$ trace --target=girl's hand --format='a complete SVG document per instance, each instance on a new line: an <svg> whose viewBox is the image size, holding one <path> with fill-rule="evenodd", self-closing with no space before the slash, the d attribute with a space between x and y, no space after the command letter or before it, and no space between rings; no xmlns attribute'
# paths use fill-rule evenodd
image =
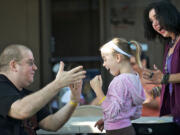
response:
<svg viewBox="0 0 180 135"><path fill-rule="evenodd" d="M104 128L104 123L103 119L98 120L95 124L95 128L97 126L98 129L102 132Z"/></svg>
<svg viewBox="0 0 180 135"><path fill-rule="evenodd" d="M90 85L92 89L93 89L96 94L96 95L100 95L100 94L102 91L102 80L101 75L99 75L95 76L90 82Z"/></svg>

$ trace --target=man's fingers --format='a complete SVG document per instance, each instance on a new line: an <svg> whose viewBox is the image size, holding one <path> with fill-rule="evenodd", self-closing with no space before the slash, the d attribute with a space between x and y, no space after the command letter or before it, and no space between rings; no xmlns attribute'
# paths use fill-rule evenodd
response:
<svg viewBox="0 0 180 135"><path fill-rule="evenodd" d="M72 85L71 83L69 86L71 89L71 91L74 87L73 83Z"/></svg>
<svg viewBox="0 0 180 135"><path fill-rule="evenodd" d="M82 79L76 79L72 82L74 83L78 83L82 82ZM80 84L82 87L82 83L77 85L79 88Z"/></svg>
<svg viewBox="0 0 180 135"><path fill-rule="evenodd" d="M60 75L64 70L64 63L61 61L60 60L59 69L57 73L56 77L60 76Z"/></svg>
<svg viewBox="0 0 180 135"><path fill-rule="evenodd" d="M76 79L81 79L85 78L86 71L84 70L83 70L82 66L80 66L78 67L71 69L73 70L67 71L74 76L72 77Z"/></svg>
<svg viewBox="0 0 180 135"><path fill-rule="evenodd" d="M86 75L86 71L81 71L77 73L76 73L73 75L75 80L79 81L78 82L85 78L86 77L85 73Z"/></svg>
<svg viewBox="0 0 180 135"><path fill-rule="evenodd" d="M80 71L83 70L83 66L78 66L74 68L69 71L70 72L75 73Z"/></svg>
<svg viewBox="0 0 180 135"><path fill-rule="evenodd" d="M85 75L87 73L85 72L87 71L84 70L74 73L75 76Z"/></svg>
<svg viewBox="0 0 180 135"><path fill-rule="evenodd" d="M59 66L59 72L62 72L64 69L64 64L61 60L60 62L60 66L59 64L60 68Z"/></svg>

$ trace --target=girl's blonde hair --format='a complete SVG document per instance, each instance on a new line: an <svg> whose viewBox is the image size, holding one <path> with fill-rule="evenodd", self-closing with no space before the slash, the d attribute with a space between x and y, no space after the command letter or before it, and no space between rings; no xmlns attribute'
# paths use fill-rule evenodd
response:
<svg viewBox="0 0 180 135"><path fill-rule="evenodd" d="M140 68L141 67L142 69L142 64L140 59L141 51L141 47L139 43L137 41L133 40L129 41L129 43L126 39L120 38L113 38L110 42L111 42L124 52L126 53L124 54L121 53L122 54L126 60L130 60L130 57L128 56L133 55L132 52L130 45L131 47L131 45L135 45L136 49L135 57L137 62ZM106 49L110 49L112 50L108 50L113 52L111 53L119 53L121 52L119 52L116 50L112 48L109 48L109 42L107 43L100 47L100 51L103 51L106 47Z"/></svg>

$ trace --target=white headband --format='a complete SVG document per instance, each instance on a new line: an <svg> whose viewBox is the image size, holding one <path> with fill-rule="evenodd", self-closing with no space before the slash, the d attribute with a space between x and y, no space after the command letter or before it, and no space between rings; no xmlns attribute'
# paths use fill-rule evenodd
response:
<svg viewBox="0 0 180 135"><path fill-rule="evenodd" d="M130 57L132 56L121 49L111 41L107 43L107 47L113 48L115 50L120 53L129 57Z"/></svg>

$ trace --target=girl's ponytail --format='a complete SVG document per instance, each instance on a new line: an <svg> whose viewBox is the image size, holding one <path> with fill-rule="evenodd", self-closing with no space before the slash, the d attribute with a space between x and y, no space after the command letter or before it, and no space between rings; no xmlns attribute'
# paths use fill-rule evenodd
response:
<svg viewBox="0 0 180 135"><path fill-rule="evenodd" d="M139 67L142 68L143 68L141 61L141 57L140 59L141 53L141 49L142 51L141 46L137 41L133 40L128 43L131 44L132 44L136 46L136 52L135 57Z"/></svg>

